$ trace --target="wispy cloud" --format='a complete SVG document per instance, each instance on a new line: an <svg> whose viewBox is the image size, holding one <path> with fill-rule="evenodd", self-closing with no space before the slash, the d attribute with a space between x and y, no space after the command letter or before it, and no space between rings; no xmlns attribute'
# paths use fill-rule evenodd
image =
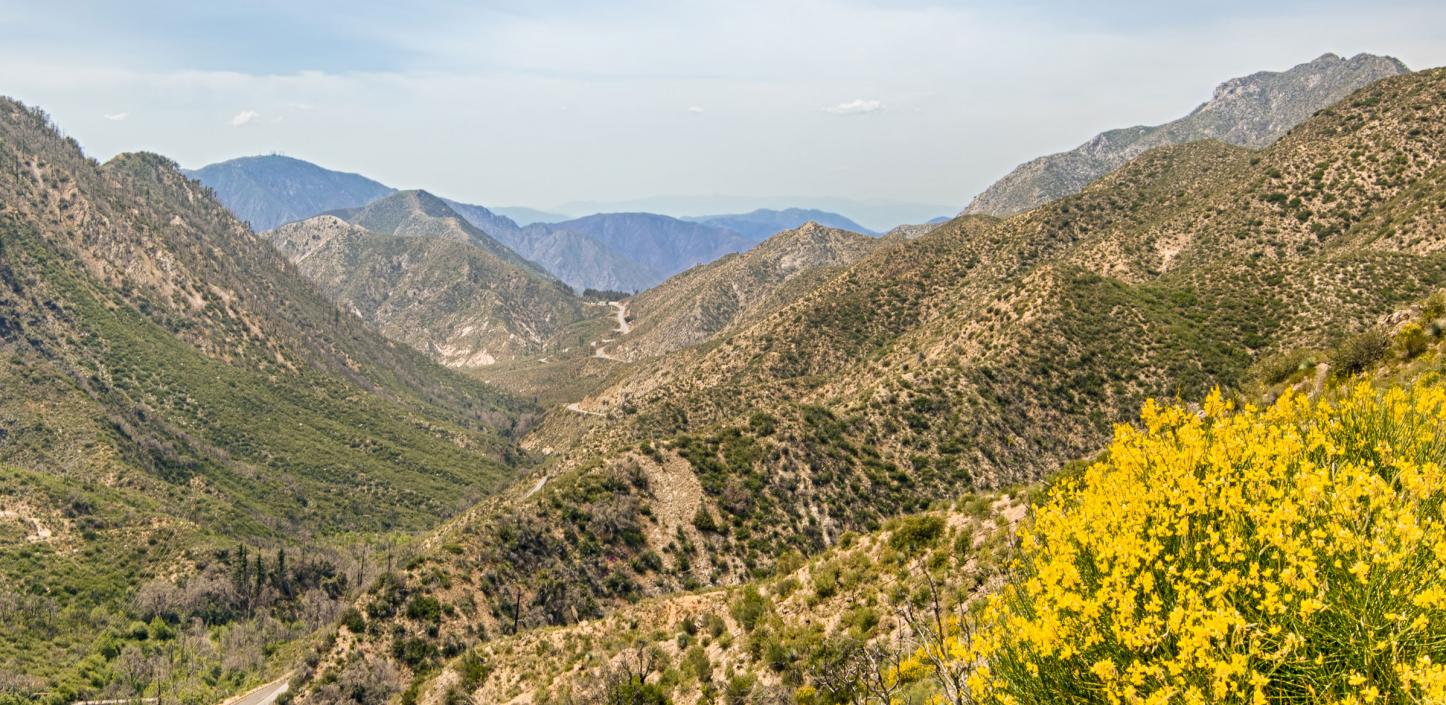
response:
<svg viewBox="0 0 1446 705"><path fill-rule="evenodd" d="M238 127L248 124L260 116L259 112L252 110L243 110L231 119L231 126Z"/></svg>
<svg viewBox="0 0 1446 705"><path fill-rule="evenodd" d="M119 113L107 114L103 116L106 120L119 122L126 120L129 116L129 112L117 112Z"/></svg>
<svg viewBox="0 0 1446 705"><path fill-rule="evenodd" d="M877 112L885 108L884 103L878 100L864 99L857 99L824 108L825 112L836 115L856 115Z"/></svg>
<svg viewBox="0 0 1446 705"><path fill-rule="evenodd" d="M699 114L705 112L704 108L700 106L691 106L687 108L688 113Z"/></svg>

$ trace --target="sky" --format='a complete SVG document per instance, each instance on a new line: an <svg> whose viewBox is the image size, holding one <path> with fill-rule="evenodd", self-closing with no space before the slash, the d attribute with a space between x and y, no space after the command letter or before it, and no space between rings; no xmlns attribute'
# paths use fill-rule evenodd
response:
<svg viewBox="0 0 1446 705"><path fill-rule="evenodd" d="M399 188L423 188L469 202L557 209L565 204L656 201L665 196L730 197L734 202L842 199L863 204L921 204L950 214L1020 161L1073 147L1106 128L1163 122L1187 113L1225 79L1261 70L1282 70L1327 52L1391 54L1417 69L1446 64L1446 2L1058 2L933 2L928 0L530 1L430 2L164 1L0 0L0 93L43 107L97 159L132 150L155 150L190 168L242 155L280 153L368 176Z"/></svg>

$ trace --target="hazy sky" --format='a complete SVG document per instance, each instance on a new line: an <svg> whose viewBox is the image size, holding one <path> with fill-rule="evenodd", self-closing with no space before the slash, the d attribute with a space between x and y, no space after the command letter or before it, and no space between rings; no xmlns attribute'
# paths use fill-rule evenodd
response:
<svg viewBox="0 0 1446 705"><path fill-rule="evenodd" d="M964 2L820 0L457 2L101 2L0 0L0 92L43 107L94 156L104 159L120 151L152 149L191 167L241 155L278 152L365 174L397 187L419 187L482 204L548 207L574 200L609 201L669 194L841 197L870 202L916 202L959 206L1020 161L1076 145L1104 128L1174 119L1208 97L1215 83L1258 70L1280 70L1323 54L1391 53L1417 69L1446 64L1446 2L1123 2L1086 8L1075 2Z"/></svg>

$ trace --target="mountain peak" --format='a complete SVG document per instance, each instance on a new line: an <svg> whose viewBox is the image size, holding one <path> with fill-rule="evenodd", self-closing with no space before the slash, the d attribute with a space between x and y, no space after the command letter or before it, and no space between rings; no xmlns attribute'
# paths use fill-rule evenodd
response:
<svg viewBox="0 0 1446 705"><path fill-rule="evenodd" d="M384 202L390 199L396 199L404 201L428 216L443 218L456 218L461 219L460 215L441 198L423 189L411 189L397 192L391 196L380 199L379 202Z"/></svg>
<svg viewBox="0 0 1446 705"><path fill-rule="evenodd" d="M211 189L230 211L258 231L269 230L285 223L304 219L319 213L362 206L394 191L389 187L357 174L330 170L303 160L278 154L241 157L183 172Z"/></svg>
<svg viewBox="0 0 1446 705"><path fill-rule="evenodd" d="M1157 126L1140 126L1103 132L1074 150L1027 161L974 198L963 214L1011 215L1075 193L1136 156L1157 147L1210 139L1257 149L1274 142L1304 120L1352 92L1382 78L1409 72L1405 65L1393 57L1360 54L1347 60L1328 52L1311 61L1283 71L1263 71L1227 80L1216 86L1210 99L1182 118Z"/></svg>

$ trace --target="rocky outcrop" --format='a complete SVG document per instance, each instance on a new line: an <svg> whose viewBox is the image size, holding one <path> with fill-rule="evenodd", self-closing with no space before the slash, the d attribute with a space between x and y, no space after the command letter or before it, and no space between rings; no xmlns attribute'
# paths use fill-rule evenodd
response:
<svg viewBox="0 0 1446 705"><path fill-rule="evenodd" d="M1078 192L1087 185L1151 148L1213 138L1234 145L1258 148L1270 144L1316 112L1340 100L1352 92L1379 79L1409 72L1406 66L1395 58L1363 54L1347 59L1327 54L1283 72L1261 72L1229 80L1217 87L1211 99L1183 118L1158 126L1137 126L1104 132L1071 151L1046 156L1024 163L977 196L962 213L1008 216Z"/></svg>

